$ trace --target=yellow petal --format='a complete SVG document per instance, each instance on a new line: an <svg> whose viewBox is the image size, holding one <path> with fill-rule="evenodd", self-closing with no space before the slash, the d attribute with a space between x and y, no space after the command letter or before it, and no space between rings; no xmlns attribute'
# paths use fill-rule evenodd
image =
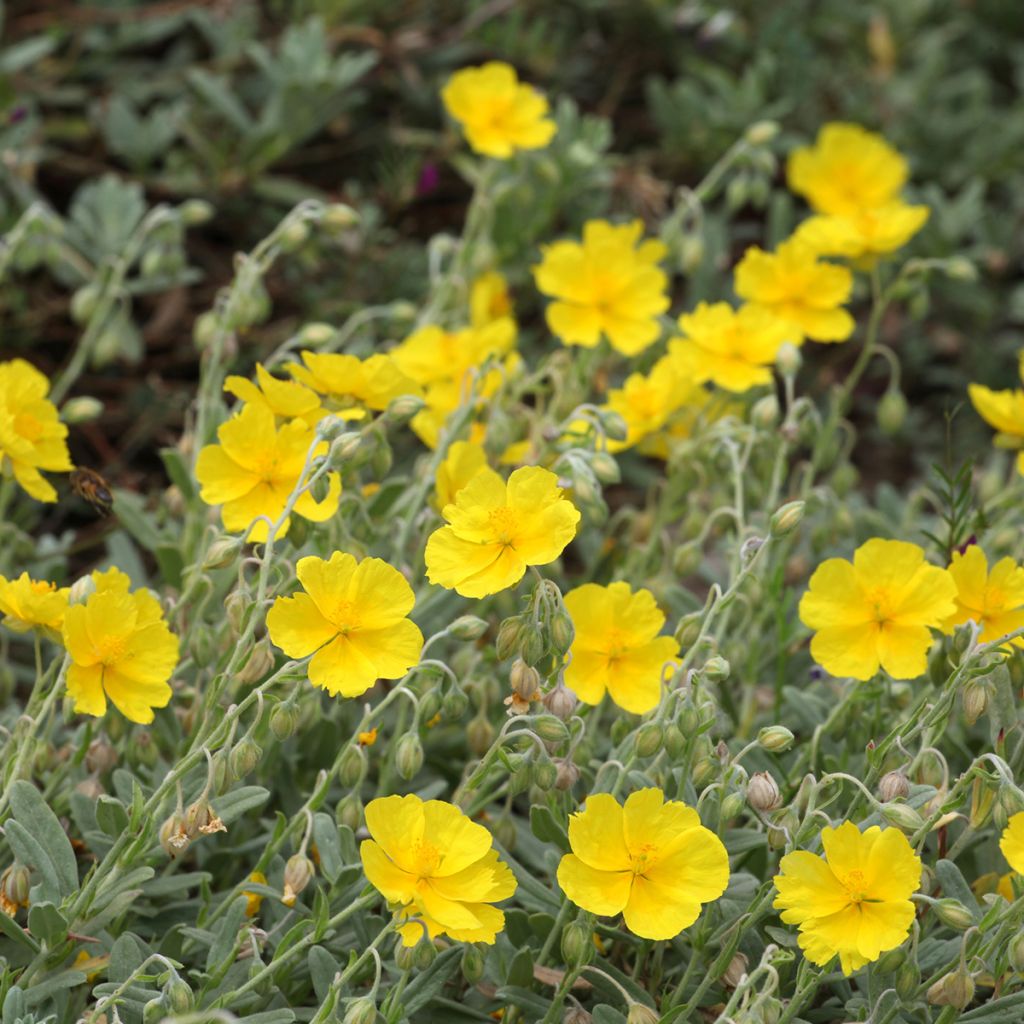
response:
<svg viewBox="0 0 1024 1024"><path fill-rule="evenodd" d="M598 915L608 916L620 913L628 903L634 874L629 870L610 871L597 869L584 862L571 853L562 857L557 872L557 882L569 900L583 909Z"/></svg>
<svg viewBox="0 0 1024 1024"><path fill-rule="evenodd" d="M591 867L612 872L631 869L631 858L625 841L623 808L610 794L598 793L588 796L583 810L570 816L568 827L569 842L574 854Z"/></svg>

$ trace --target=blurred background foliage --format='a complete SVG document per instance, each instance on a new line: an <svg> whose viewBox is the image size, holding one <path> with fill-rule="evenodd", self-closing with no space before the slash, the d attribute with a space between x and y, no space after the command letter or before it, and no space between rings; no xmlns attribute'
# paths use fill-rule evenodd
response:
<svg viewBox="0 0 1024 1024"><path fill-rule="evenodd" d="M7 232L37 200L52 214L13 261L0 254L0 334L4 356L26 353L48 373L65 364L81 331L81 290L99 273L124 272L126 300L114 309L74 393L100 397L105 416L77 431L75 461L102 467L117 484L141 489L162 471L152 451L177 439L194 398L198 361L191 325L231 275L233 254L249 249L304 197L341 199L361 211L360 226L330 239L310 238L268 278L268 309L244 336L237 361L242 372L305 321L339 321L365 307L424 298L431 237L460 231L470 189L465 147L443 116L437 92L454 68L498 57L552 96L561 130L542 160L525 161L519 185L501 198L494 239L498 266L529 266L541 242L575 230L588 215L643 216L654 228L672 212L678 187L695 184L752 122L769 118L783 126L774 150L736 168L695 227L700 257L675 268L675 311L728 293L731 268L747 244L774 244L803 213L784 187L784 154L830 119L852 120L881 131L910 159L913 198L930 203L934 214L909 254L967 256L977 268L976 280L937 279L908 293L883 324L883 339L899 353L911 414L879 458L869 443L859 448L866 480L901 482L944 456L947 415L963 403L968 380L1012 387L1024 315L1024 23L1016 0L922 0L853 4L832 0L715 3L650 0L485 0L481 2L346 0L34 2L6 4L0 43L0 228ZM116 265L149 208L198 198L212 204L213 217L185 232L177 223L145 231L127 267ZM543 332L539 299L522 270L512 280L525 349L551 343ZM849 345L808 352L804 390L819 393L854 357ZM989 450L989 432L968 408L953 421L954 461ZM886 380L881 360L863 384L858 417L868 431ZM402 324L384 317L360 333L361 349L399 340Z"/></svg>

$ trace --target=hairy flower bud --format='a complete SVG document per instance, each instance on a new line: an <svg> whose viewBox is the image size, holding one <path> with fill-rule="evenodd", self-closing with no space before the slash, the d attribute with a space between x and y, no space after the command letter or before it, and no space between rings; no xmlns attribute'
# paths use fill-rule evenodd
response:
<svg viewBox="0 0 1024 1024"><path fill-rule="evenodd" d="M652 756L662 748L663 738L663 728L656 720L642 724L635 734L635 747L637 755L644 758Z"/></svg>
<svg viewBox="0 0 1024 1024"><path fill-rule="evenodd" d="M499 628L497 639L495 644L497 657L501 660L505 660L519 651L520 637L525 624L523 616L513 616L503 620Z"/></svg>
<svg viewBox="0 0 1024 1024"><path fill-rule="evenodd" d="M229 767L231 774L236 780L240 780L250 773L259 762L262 755L262 750L256 742L249 737L244 737L231 751L229 758Z"/></svg>
<svg viewBox="0 0 1024 1024"><path fill-rule="evenodd" d="M766 813L779 807L781 803L781 794L778 784L770 773L766 771L754 773L746 786L746 799L755 810Z"/></svg>
<svg viewBox="0 0 1024 1024"><path fill-rule="evenodd" d="M673 723L669 723L663 730L663 746L670 759L674 761L681 757L685 749L685 738L683 733L677 725Z"/></svg>
<svg viewBox="0 0 1024 1024"><path fill-rule="evenodd" d="M989 702L989 688L985 681L974 679L967 682L963 687L962 696L964 719L968 725L973 725L985 711Z"/></svg>
<svg viewBox="0 0 1024 1024"><path fill-rule="evenodd" d="M350 744L343 753L339 764L338 775L340 783L347 789L353 789L361 783L366 774L367 760L364 750L357 744Z"/></svg>
<svg viewBox="0 0 1024 1024"><path fill-rule="evenodd" d="M580 772L577 766L573 761L567 759L560 759L555 762L556 766L556 776L554 784L555 788L561 791L569 790L578 780Z"/></svg>
<svg viewBox="0 0 1024 1024"><path fill-rule="evenodd" d="M539 693L540 676L536 669L529 666L521 659L517 659L513 664L510 671L510 681L512 689L522 700L529 701L536 699Z"/></svg>
<svg viewBox="0 0 1024 1024"><path fill-rule="evenodd" d="M736 952L722 975L720 979L724 985L730 988L735 988L739 985L746 974L749 965L749 961L746 955L741 952Z"/></svg>
<svg viewBox="0 0 1024 1024"><path fill-rule="evenodd" d="M567 722L575 712L578 702L577 696L560 681L557 685L543 697L542 701L547 711L563 722Z"/></svg>
<svg viewBox="0 0 1024 1024"><path fill-rule="evenodd" d="M802 357L798 349L787 341L779 349L776 355L775 364L780 374L785 377L793 377L798 373L802 365Z"/></svg>
<svg viewBox="0 0 1024 1024"><path fill-rule="evenodd" d="M322 225L331 230L344 230L352 227L359 223L360 219L359 213L349 205L342 203L336 202L328 205L324 211L322 218Z"/></svg>
<svg viewBox="0 0 1024 1024"><path fill-rule="evenodd" d="M466 943L464 948L460 966L463 977L469 984L474 985L482 978L484 971L484 959L477 945Z"/></svg>
<svg viewBox="0 0 1024 1024"><path fill-rule="evenodd" d="M580 922L571 922L563 929L561 939L561 952L566 965L570 967L578 967L589 962L593 952L593 946L590 933Z"/></svg>
<svg viewBox="0 0 1024 1024"><path fill-rule="evenodd" d="M272 710L269 717L269 725L271 732L278 741L283 742L295 734L299 719L299 710L292 701L286 701L276 705Z"/></svg>
<svg viewBox="0 0 1024 1024"><path fill-rule="evenodd" d="M776 426L780 416L779 402L774 394L769 394L756 401L751 410L751 421L755 426L768 430Z"/></svg>
<svg viewBox="0 0 1024 1024"><path fill-rule="evenodd" d="M680 646L685 649L692 647L699 637L704 613L698 610L681 617L674 631L674 638Z"/></svg>
<svg viewBox="0 0 1024 1024"><path fill-rule="evenodd" d="M785 752L791 746L794 740L794 735L787 727L780 725L772 725L759 730L757 739L760 746L767 751L775 753Z"/></svg>
<svg viewBox="0 0 1024 1024"><path fill-rule="evenodd" d="M354 832L361 826L363 818L363 806L357 794L353 792L345 795L338 803L335 810L335 818L338 824L346 826Z"/></svg>
<svg viewBox="0 0 1024 1024"><path fill-rule="evenodd" d="M31 886L31 879L29 869L17 861L4 870L0 878L0 912L12 917L16 914L19 907L27 907L29 902L29 894Z"/></svg>
<svg viewBox="0 0 1024 1024"><path fill-rule="evenodd" d="M532 719L532 728L536 735L546 743L556 745L566 742L569 738L569 734L565 724L558 718L550 714L541 714Z"/></svg>
<svg viewBox="0 0 1024 1024"><path fill-rule="evenodd" d="M889 387L878 402L876 409L876 417L880 431L887 436L895 436L901 429L906 419L908 406L907 401L903 394L895 387Z"/></svg>
<svg viewBox="0 0 1024 1024"><path fill-rule="evenodd" d="M407 781L412 779L422 768L424 760L424 753L419 736L415 733L407 733L399 739L395 749L395 766L401 778Z"/></svg>
<svg viewBox="0 0 1024 1024"><path fill-rule="evenodd" d="M962 902L954 898L948 897L936 901L931 907L943 923L959 931L965 931L975 923L972 915Z"/></svg>
<svg viewBox="0 0 1024 1024"><path fill-rule="evenodd" d="M941 977L928 988L926 998L930 1004L940 1006L951 1006L957 1009L962 1009L970 1003L974 996L975 984L970 974L962 967Z"/></svg>
<svg viewBox="0 0 1024 1024"><path fill-rule="evenodd" d="M555 787L558 777L558 768L551 759L546 757L540 757L533 763L532 772L532 782L536 787L545 792Z"/></svg>
<svg viewBox="0 0 1024 1024"><path fill-rule="evenodd" d="M723 798L721 804L721 817L723 821L730 821L742 813L746 801L744 794L739 792L732 792Z"/></svg>
<svg viewBox="0 0 1024 1024"><path fill-rule="evenodd" d="M543 658L545 651L545 646L543 638L539 630L531 624L520 633L520 656L529 666L535 666Z"/></svg>
<svg viewBox="0 0 1024 1024"><path fill-rule="evenodd" d="M731 667L728 661L722 657L717 655L708 659L701 670L701 674L708 680L712 682L723 682L729 678Z"/></svg>
<svg viewBox="0 0 1024 1024"><path fill-rule="evenodd" d="M189 846L191 841L188 834L184 818L181 814L175 813L165 820L159 831L159 841L164 850L170 857L175 858L181 856Z"/></svg>
<svg viewBox="0 0 1024 1024"><path fill-rule="evenodd" d="M173 975L163 989L163 998L170 1013L176 1016L189 1013L194 1008L195 1000L191 987L178 975Z"/></svg>
<svg viewBox="0 0 1024 1024"><path fill-rule="evenodd" d="M575 638L575 630L570 616L562 611L552 616L550 623L550 636L552 644L557 654L564 656L569 650Z"/></svg>
<svg viewBox="0 0 1024 1024"><path fill-rule="evenodd" d="M781 538L793 532L799 525L805 514L806 504L803 500L789 502L781 506L772 516L770 520L770 533L773 538Z"/></svg>
<svg viewBox="0 0 1024 1024"><path fill-rule="evenodd" d="M878 784L878 794L881 801L887 803L897 800L905 799L910 793L909 781L902 770L894 770L884 774Z"/></svg>
<svg viewBox="0 0 1024 1024"><path fill-rule="evenodd" d="M274 662L274 655L268 638L263 638L255 644L248 658L236 675L237 682L242 685L251 685L262 681L272 669Z"/></svg>
<svg viewBox="0 0 1024 1024"><path fill-rule="evenodd" d="M452 622L447 628L447 632L456 639L464 641L473 641L479 639L487 631L487 622L478 616L470 615L463 615Z"/></svg>
<svg viewBox="0 0 1024 1024"><path fill-rule="evenodd" d="M281 902L288 907L294 906L297 896L303 892L315 875L315 866L310 858L302 853L296 853L291 856L286 863L284 874Z"/></svg>
<svg viewBox="0 0 1024 1024"><path fill-rule="evenodd" d="M905 803L894 802L883 805L882 815L888 823L908 833L913 833L919 830L925 823L919 812Z"/></svg>
<svg viewBox="0 0 1024 1024"><path fill-rule="evenodd" d="M467 737L467 743L471 752L478 756L482 756L490 747L494 739L495 732L493 727L482 710L469 722L466 733Z"/></svg>
<svg viewBox="0 0 1024 1024"><path fill-rule="evenodd" d="M627 1018L627 1024L659 1024L661 1017L655 1010L643 1004L636 1002L632 1002L629 1007Z"/></svg>
<svg viewBox="0 0 1024 1024"><path fill-rule="evenodd" d="M1008 958L1010 966L1018 973L1024 973L1024 932L1019 932L1010 942L1008 948Z"/></svg>
<svg viewBox="0 0 1024 1024"><path fill-rule="evenodd" d="M349 1003L343 1019L343 1024L374 1024L378 1018L378 1012L377 1007L373 999L368 996L353 1000Z"/></svg>

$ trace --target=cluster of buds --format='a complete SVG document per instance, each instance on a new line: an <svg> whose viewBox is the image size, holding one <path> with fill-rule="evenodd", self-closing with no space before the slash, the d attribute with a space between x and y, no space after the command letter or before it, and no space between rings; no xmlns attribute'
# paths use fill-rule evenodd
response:
<svg viewBox="0 0 1024 1024"><path fill-rule="evenodd" d="M159 842L167 854L173 858L181 856L194 840L204 835L227 831L225 824L213 809L205 793L182 812L180 808L164 821L159 831Z"/></svg>

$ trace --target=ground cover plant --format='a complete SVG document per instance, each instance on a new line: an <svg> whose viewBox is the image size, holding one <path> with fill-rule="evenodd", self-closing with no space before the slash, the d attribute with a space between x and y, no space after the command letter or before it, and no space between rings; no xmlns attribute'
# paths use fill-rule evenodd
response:
<svg viewBox="0 0 1024 1024"><path fill-rule="evenodd" d="M1014 1022L1024 1018L1023 564L1020 538L1024 435L1019 259L1024 116L1007 83L1024 70L1009 10L936 4L862 10L565 5L528 20L519 5L404 7L131 5L10 12L0 63L1 354L0 359L0 1017L15 1022L461 1022Z"/></svg>

